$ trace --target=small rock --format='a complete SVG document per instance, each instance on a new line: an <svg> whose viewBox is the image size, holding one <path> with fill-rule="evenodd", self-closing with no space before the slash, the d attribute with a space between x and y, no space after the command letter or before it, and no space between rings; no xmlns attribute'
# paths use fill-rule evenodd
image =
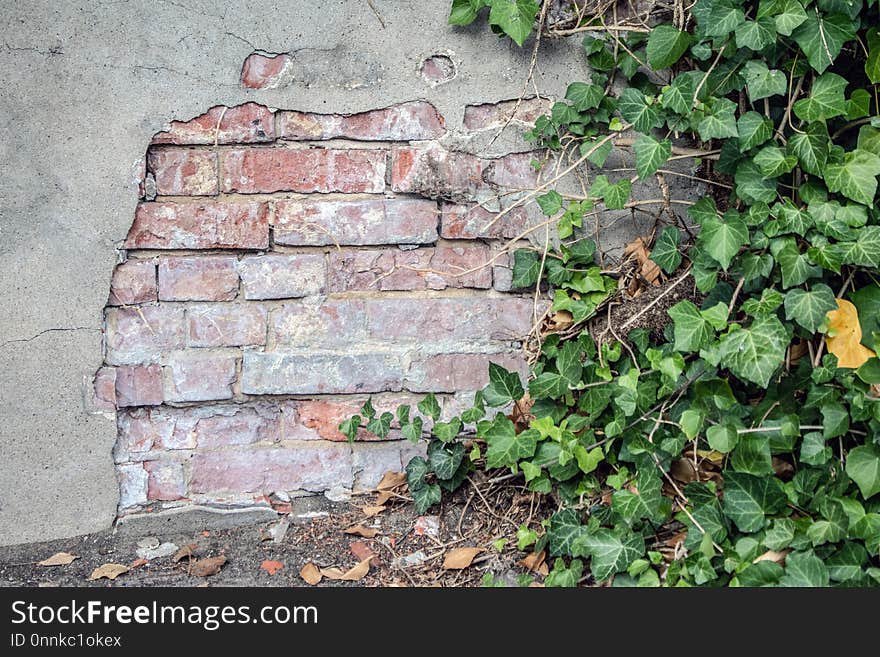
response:
<svg viewBox="0 0 880 657"><path fill-rule="evenodd" d="M290 525L289 521L285 519L282 519L267 530L267 533L274 543L279 544L283 542Z"/></svg>
<svg viewBox="0 0 880 657"><path fill-rule="evenodd" d="M157 548L160 544L159 538L154 537L145 537L137 541L137 547L146 550L153 549Z"/></svg>
<svg viewBox="0 0 880 657"><path fill-rule="evenodd" d="M418 551L397 559L395 563L399 567L412 567L422 565L428 558L426 554L420 550Z"/></svg>
<svg viewBox="0 0 880 657"><path fill-rule="evenodd" d="M152 560L171 555L177 552L178 548L176 544L169 542L165 542L154 547L148 548L139 548L136 552L138 557L148 560Z"/></svg>
<svg viewBox="0 0 880 657"><path fill-rule="evenodd" d="M414 534L421 536L425 535L435 538L439 536L440 517L436 515L430 515L428 516L421 516L416 519L414 527Z"/></svg>

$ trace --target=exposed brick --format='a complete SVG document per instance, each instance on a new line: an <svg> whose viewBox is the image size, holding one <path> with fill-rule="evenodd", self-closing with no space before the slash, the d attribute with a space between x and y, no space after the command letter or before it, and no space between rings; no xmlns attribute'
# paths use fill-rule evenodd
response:
<svg viewBox="0 0 880 657"><path fill-rule="evenodd" d="M164 444L174 431L174 423L172 418L152 409L141 408L121 411L117 414L117 425L118 439L115 448L117 460L128 460L130 453L145 453L150 451L155 444Z"/></svg>
<svg viewBox="0 0 880 657"><path fill-rule="evenodd" d="M92 381L92 388L90 398L92 408L96 411L112 411L116 410L116 395L115 391L116 379L116 368L110 367L101 367L95 374Z"/></svg>
<svg viewBox="0 0 880 657"><path fill-rule="evenodd" d="M552 104L549 100L537 97L524 99L520 102L513 100L473 105L467 105L465 109L463 123L465 130L476 131L492 128L496 129L502 127L512 120L522 124L533 125L538 117L549 112Z"/></svg>
<svg viewBox="0 0 880 657"><path fill-rule="evenodd" d="M330 344L341 345L357 343L367 338L364 301L358 300L329 300L323 303L298 303L286 304L271 314L270 325L270 341L277 346L288 346L317 348Z"/></svg>
<svg viewBox="0 0 880 657"><path fill-rule="evenodd" d="M374 490L386 472L402 472L405 465L401 460L401 444L393 442L378 442L371 444L358 444L353 446L352 450L354 481L353 492L362 492Z"/></svg>
<svg viewBox="0 0 880 657"><path fill-rule="evenodd" d="M189 307L186 312L188 347L212 347L257 346L265 344L267 327L267 312L264 307L253 304L221 304L201 305Z"/></svg>
<svg viewBox="0 0 880 657"><path fill-rule="evenodd" d="M498 259L493 267L493 288L498 291L503 292L508 292L513 289L512 284L513 273L512 264L512 258L506 258L503 256Z"/></svg>
<svg viewBox="0 0 880 657"><path fill-rule="evenodd" d="M319 294L324 291L326 280L326 262L323 254L285 254L283 255L266 255L250 256L243 258L240 264L240 271L245 299L271 299L294 298Z"/></svg>
<svg viewBox="0 0 880 657"><path fill-rule="evenodd" d="M436 298L378 299L366 301L368 330L371 337L393 341L400 338L437 341L485 340L521 340L532 326L532 301L524 298Z"/></svg>
<svg viewBox="0 0 880 657"><path fill-rule="evenodd" d="M218 186L217 153L188 149L168 148L170 149L151 150L148 155L148 167L155 177L157 194L162 195L200 196L217 194Z"/></svg>
<svg viewBox="0 0 880 657"><path fill-rule="evenodd" d="M419 199L369 199L353 201L325 200L300 200L280 201L275 204L275 243L288 245L349 245L422 244L435 242L437 238L438 213L436 203Z"/></svg>
<svg viewBox="0 0 880 657"><path fill-rule="evenodd" d="M186 493L186 485L185 476L182 463L177 462L160 461L143 463L148 476L147 498L151 501L171 501L183 498Z"/></svg>
<svg viewBox="0 0 880 657"><path fill-rule="evenodd" d="M132 305L157 301L156 263L152 260L129 260L115 267L112 277L108 305L114 306L121 305Z"/></svg>
<svg viewBox="0 0 880 657"><path fill-rule="evenodd" d="M245 59L242 69L240 79L242 85L248 88L257 89L272 89L285 85L292 77L293 60L288 54L266 55L254 52Z"/></svg>
<svg viewBox="0 0 880 657"><path fill-rule="evenodd" d="M152 406L161 404L163 400L162 367L156 364L147 366L122 366L117 369L115 385L115 393L118 407Z"/></svg>
<svg viewBox="0 0 880 657"><path fill-rule="evenodd" d="M528 212L522 207L517 207L508 212L498 220L493 222L498 213L488 211L478 205L471 205L444 203L441 206L441 237L449 239L512 239L517 237L525 230L529 223Z"/></svg>
<svg viewBox="0 0 880 657"><path fill-rule="evenodd" d="M266 107L255 103L247 103L233 107L215 106L205 113L189 121L172 121L169 131L157 133L152 140L153 144L193 145L235 144L269 142L275 140L274 113Z"/></svg>
<svg viewBox="0 0 880 657"><path fill-rule="evenodd" d="M455 276L456 272L465 272L485 264L489 258L489 248L481 245L471 247L449 246L402 251L397 249L334 251L330 252L330 291L365 290L412 290L456 288L489 288L492 283L491 267L484 267L466 274Z"/></svg>
<svg viewBox="0 0 880 657"><path fill-rule="evenodd" d="M423 80L433 87L451 81L456 75L456 65L448 55L438 54L429 57L423 60L420 65L420 72Z"/></svg>
<svg viewBox="0 0 880 657"><path fill-rule="evenodd" d="M105 338L106 362L115 365L138 364L155 362L167 351L184 347L185 342L184 313L182 308L163 306L145 306L134 308L107 308L106 313Z"/></svg>
<svg viewBox="0 0 880 657"><path fill-rule="evenodd" d="M414 193L433 198L448 196L473 195L482 184L483 162L480 158L470 154L449 151L433 144L427 147L395 146L392 150L392 188L394 192Z"/></svg>
<svg viewBox="0 0 880 657"><path fill-rule="evenodd" d="M147 202L138 205L135 220L126 238L125 249L221 249L225 248L244 249L266 249L269 245L268 203L240 203L206 202L189 203Z"/></svg>
<svg viewBox="0 0 880 657"><path fill-rule="evenodd" d="M232 356L193 352L182 352L170 356L165 371L165 397L167 401L178 402L191 402L230 399L233 395L232 386L236 378L236 359Z"/></svg>
<svg viewBox="0 0 880 657"><path fill-rule="evenodd" d="M490 362L495 363L511 371L516 371L524 378L528 373L528 362L519 354L435 354L418 359L413 362L406 379L406 388L414 392L445 392L474 391L484 388L488 383L488 367Z"/></svg>
<svg viewBox="0 0 880 657"><path fill-rule="evenodd" d="M342 400L298 400L292 403L296 405L297 422L304 429L299 433L304 437L310 434L313 439L322 439L336 441L347 441L348 437L338 430L339 424L346 419L359 413L366 397L350 397ZM404 403L413 404L413 400L402 395L395 395L390 397L385 396L371 400L378 413L387 412L394 413L399 405ZM380 440L377 436L362 427L357 432L356 441L371 441ZM396 421L392 423L392 430L386 440L397 440L401 438Z"/></svg>
<svg viewBox="0 0 880 657"><path fill-rule="evenodd" d="M332 394L363 393L400 390L402 385L402 367L400 357L394 354L384 353L353 354L348 352L340 354L332 353L321 354L310 351L302 353L266 353L244 352L242 371L242 392L246 394Z"/></svg>
<svg viewBox="0 0 880 657"><path fill-rule="evenodd" d="M538 183L538 172L530 165L535 156L531 153L516 153L492 160L486 160L484 165L483 178L486 183L492 185L509 189L533 189Z"/></svg>
<svg viewBox="0 0 880 657"><path fill-rule="evenodd" d="M279 441L282 437L281 426L281 414L278 405L265 403L259 403L252 405L212 407L190 410L184 422L192 427L188 430L194 435L198 449L212 449L230 446L252 444L261 442L272 443Z"/></svg>
<svg viewBox="0 0 880 657"><path fill-rule="evenodd" d="M284 191L300 192L382 193L385 187L385 154L382 150L257 148L232 150L224 153L222 159L222 186L224 192L265 193Z"/></svg>
<svg viewBox="0 0 880 657"><path fill-rule="evenodd" d="M159 299L177 301L217 301L232 300L237 296L239 287L238 260L233 256L210 256L188 257L183 256L161 258L159 265Z"/></svg>
<svg viewBox="0 0 880 657"><path fill-rule="evenodd" d="M303 443L286 447L249 448L197 454L193 457L190 490L195 493L238 492L263 492L304 490L318 492L339 486L352 487L351 454L348 445L321 443Z"/></svg>
<svg viewBox="0 0 880 657"><path fill-rule="evenodd" d="M119 507L124 509L144 504L147 502L147 490L148 480L147 473L141 463L135 464L122 464L117 467L117 479L119 483L120 491Z"/></svg>
<svg viewBox="0 0 880 657"><path fill-rule="evenodd" d="M278 112L278 134L280 138L291 140L316 140L342 138L370 141L402 141L436 139L445 133L443 118L431 104L423 101L415 101L380 109L350 115L308 113L293 111Z"/></svg>

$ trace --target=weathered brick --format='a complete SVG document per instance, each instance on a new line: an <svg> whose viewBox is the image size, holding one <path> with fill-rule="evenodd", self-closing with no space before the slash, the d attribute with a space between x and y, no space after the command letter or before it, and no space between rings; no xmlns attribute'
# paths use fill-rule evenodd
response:
<svg viewBox="0 0 880 657"><path fill-rule="evenodd" d="M436 354L422 357L413 361L405 382L406 388L414 392L447 392L474 391L484 388L488 383L488 367L490 362L495 363L511 371L516 371L524 378L528 373L528 364L521 354L457 354Z"/></svg>
<svg viewBox="0 0 880 657"><path fill-rule="evenodd" d="M392 189L396 192L420 194L431 198L466 195L471 197L482 185L483 160L471 154L450 151L435 145L425 147L395 146L392 150Z"/></svg>
<svg viewBox="0 0 880 657"><path fill-rule="evenodd" d="M277 254L250 256L243 258L239 266L245 299L271 299L294 298L324 293L326 281L326 262L323 254Z"/></svg>
<svg viewBox="0 0 880 657"><path fill-rule="evenodd" d="M94 411L116 411L116 395L115 391L116 379L116 368L110 367L101 367L95 374L92 380L92 387L89 399L91 406Z"/></svg>
<svg viewBox="0 0 880 657"><path fill-rule="evenodd" d="M480 245L471 247L449 246L402 251L397 249L375 250L335 250L330 252L330 291L365 290L412 290L456 288L489 288L492 283L491 267L482 267L474 271L470 271L486 263L489 258L488 247ZM457 276L457 272L469 272Z"/></svg>
<svg viewBox="0 0 880 657"><path fill-rule="evenodd" d="M268 394L336 394L363 393L400 390L402 385L402 366L400 356L388 353L353 354L349 352L341 353L317 353L310 351L302 353L267 353L245 352L242 369L242 393L255 395Z"/></svg>
<svg viewBox="0 0 880 657"><path fill-rule="evenodd" d="M193 458L190 491L197 493L238 492L263 492L305 490L315 492L321 492L337 486L352 487L351 455L349 447L345 445L313 442L279 447L259 448L255 447L197 454Z"/></svg>
<svg viewBox="0 0 880 657"><path fill-rule="evenodd" d="M292 79L293 60L288 54L266 55L254 52L245 59L242 69L240 79L242 85L248 88L259 89L272 89L282 86Z"/></svg>
<svg viewBox="0 0 880 657"><path fill-rule="evenodd" d="M291 140L318 140L338 138L371 141L402 141L436 139L445 133L443 119L432 105L424 101L415 101L384 108L349 115L308 113L293 111L278 112L278 134L280 138Z"/></svg>
<svg viewBox="0 0 880 657"><path fill-rule="evenodd" d="M336 441L348 441L347 436L338 430L339 424L346 419L359 412L367 397L349 397L342 399L330 400L320 399L295 401L297 422L303 429L299 432L299 436ZM401 395L375 397L371 400L377 413L388 412L394 413L400 404L415 404L412 398ZM377 436L362 427L357 432L356 441L371 441L380 440ZM397 440L401 438L396 421L394 421L392 430L386 440Z"/></svg>
<svg viewBox="0 0 880 657"><path fill-rule="evenodd" d="M224 153L222 159L222 187L224 192L265 193L284 191L309 193L313 192L370 193L382 193L385 187L385 152L380 150L255 148L231 150Z"/></svg>
<svg viewBox="0 0 880 657"><path fill-rule="evenodd" d="M123 305L132 305L157 301L156 263L152 260L142 260L132 259L118 265L113 272L108 305L114 306Z"/></svg>
<svg viewBox="0 0 880 657"><path fill-rule="evenodd" d="M167 401L178 402L191 402L230 399L233 395L232 387L236 377L236 359L232 356L193 352L182 352L171 355L165 368L165 397Z"/></svg>
<svg viewBox="0 0 880 657"><path fill-rule="evenodd" d="M138 205L134 222L126 239L125 248L132 249L266 249L269 245L268 203L247 203L201 202L191 203L148 202Z"/></svg>
<svg viewBox="0 0 880 657"><path fill-rule="evenodd" d="M230 446L251 444L263 442L272 444L282 439L281 422L281 413L277 404L260 402L252 405L244 405L205 407L198 409L189 409L181 423L191 427L187 430L194 435L197 447L201 449L213 449Z"/></svg>
<svg viewBox="0 0 880 657"><path fill-rule="evenodd" d="M436 203L420 199L371 199L350 201L310 200L300 200L280 201L275 204L275 243L289 245L353 245L420 244L431 243L437 240L438 213Z"/></svg>
<svg viewBox="0 0 880 657"><path fill-rule="evenodd" d="M173 420L168 416L147 408L121 410L117 415L117 442L114 449L117 460L129 460L129 453L145 453L150 451L156 443L161 444L166 441L162 437L170 436L174 430Z"/></svg>
<svg viewBox="0 0 880 657"><path fill-rule="evenodd" d="M184 469L182 463L171 461L153 461L143 463L148 476L147 498L151 501L171 501L183 498L186 494L186 485Z"/></svg>
<svg viewBox="0 0 880 657"><path fill-rule="evenodd" d="M368 330L371 337L393 341L401 338L434 341L438 342L468 340L521 340L532 326L532 303L530 299L516 298L412 298L376 299L366 301Z"/></svg>
<svg viewBox="0 0 880 657"><path fill-rule="evenodd" d="M120 366L117 370L115 385L115 394L118 407L154 406L163 403L162 367L156 364L145 366Z"/></svg>
<svg viewBox="0 0 880 657"><path fill-rule="evenodd" d="M152 149L148 155L148 167L155 177L156 187L158 195L171 195L194 196L215 195L218 191L218 179L217 154L212 152L173 148Z"/></svg>
<svg viewBox="0 0 880 657"><path fill-rule="evenodd" d="M275 140L274 113L266 107L255 103L247 103L233 107L215 106L205 113L189 121L172 121L170 130L155 134L152 144L196 145L235 144L269 142Z"/></svg>
<svg viewBox="0 0 880 657"><path fill-rule="evenodd" d="M135 464L124 464L117 466L117 478L120 490L119 507L122 509L133 507L147 503L147 496L148 476L142 464L137 463Z"/></svg>
<svg viewBox="0 0 880 657"><path fill-rule="evenodd" d="M353 492L362 492L374 490L386 472L402 472L404 468L401 458L401 444L393 442L379 442L370 444L357 444L352 447L352 462L354 478Z"/></svg>
<svg viewBox="0 0 880 657"><path fill-rule="evenodd" d="M437 54L425 58L421 63L419 68L423 80L433 87L450 81L456 77L457 69L455 62L449 56L441 54Z"/></svg>
<svg viewBox="0 0 880 657"><path fill-rule="evenodd" d="M107 308L106 313L105 333L106 363L114 365L140 364L155 362L168 350L183 348L185 343L184 314L183 309L166 306L145 306L133 308Z"/></svg>
<svg viewBox="0 0 880 657"><path fill-rule="evenodd" d="M487 184L509 189L533 189L538 183L538 172L530 165L535 155L527 152L507 155L500 158L485 161L483 173L483 179Z"/></svg>
<svg viewBox="0 0 880 657"><path fill-rule="evenodd" d="M506 258L502 255L493 266L493 288L498 291L503 292L510 292L513 288L512 281L513 277L512 258Z"/></svg>
<svg viewBox="0 0 880 657"><path fill-rule="evenodd" d="M160 259L158 276L159 284L159 299L165 301L221 301L232 300L237 296L239 287L238 260L233 256L202 256L196 257L174 256Z"/></svg>
<svg viewBox="0 0 880 657"><path fill-rule="evenodd" d="M550 101L539 97L525 98L520 102L513 100L473 105L466 105L464 114L463 125L466 131L475 131L500 128L512 121L528 125L533 125L538 117L549 112L552 105Z"/></svg>
<svg viewBox="0 0 880 657"><path fill-rule="evenodd" d="M199 304L188 308L186 312L188 346L195 347L261 346L265 344L267 327L267 311L264 307L254 304L217 304L205 305Z"/></svg>
<svg viewBox="0 0 880 657"><path fill-rule="evenodd" d="M270 341L277 346L287 346L317 348L330 344L337 345L353 344L366 339L365 307L363 300L329 300L322 303L307 302L286 304L272 313L270 321Z"/></svg>
<svg viewBox="0 0 880 657"><path fill-rule="evenodd" d="M489 211L477 205L471 205L444 203L441 206L441 237L449 239L513 239L522 234L529 224L528 212L522 207L517 207L508 212L498 220L493 222L498 213Z"/></svg>

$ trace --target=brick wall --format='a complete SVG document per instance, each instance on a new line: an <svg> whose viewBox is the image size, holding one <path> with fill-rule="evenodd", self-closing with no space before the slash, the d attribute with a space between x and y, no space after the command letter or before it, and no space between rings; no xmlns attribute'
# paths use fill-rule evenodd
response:
<svg viewBox="0 0 880 657"><path fill-rule="evenodd" d="M120 513L195 502L217 504L282 503L294 494L325 492L332 496L371 488L387 469L400 470L416 449L393 431L386 442L364 433L350 446L336 427L370 395L381 412L430 391L438 394L447 416L466 406L473 391L485 385L489 360L525 373L518 342L533 324L533 301L511 292L507 255L492 258L532 220L519 209L488 227L494 214L474 202L508 203L536 181L527 152L487 159L448 147L450 136L499 130L515 103L467 107L462 128L453 132L430 103L413 102L351 116L270 110L254 103L228 108L216 107L189 122L176 122L155 137L146 155L141 198L113 277L105 317L104 365L94 378L95 403L117 415L118 439L114 453L121 493ZM516 123L528 122L538 115L534 100L517 109Z"/></svg>

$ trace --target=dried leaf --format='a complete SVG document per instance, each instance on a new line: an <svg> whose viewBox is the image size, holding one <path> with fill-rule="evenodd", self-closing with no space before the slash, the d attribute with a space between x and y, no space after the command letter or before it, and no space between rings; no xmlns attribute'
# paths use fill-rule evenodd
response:
<svg viewBox="0 0 880 657"><path fill-rule="evenodd" d="M360 562L348 571L344 572L340 569L335 567L324 569L320 569L320 574L329 579L345 581L359 581L369 572L371 556Z"/></svg>
<svg viewBox="0 0 880 657"><path fill-rule="evenodd" d="M96 568L91 574L88 579L92 581L103 578L114 580L119 576L130 571L129 567L121 564L109 563Z"/></svg>
<svg viewBox="0 0 880 657"><path fill-rule="evenodd" d="M367 528L360 524L349 527L343 531L346 534L355 535L367 538L374 538L379 532L379 530L372 528Z"/></svg>
<svg viewBox="0 0 880 657"><path fill-rule="evenodd" d="M533 552L531 553L521 560L518 563L527 569L535 572L539 572L542 566L545 566L546 552L542 550L539 552Z"/></svg>
<svg viewBox="0 0 880 657"><path fill-rule="evenodd" d="M220 554L220 556L202 559L191 563L189 571L193 576L206 577L216 575L227 561L226 556Z"/></svg>
<svg viewBox="0 0 880 657"><path fill-rule="evenodd" d="M365 506L361 507L362 512L364 513L366 517L373 517L381 513L386 510L386 507L382 505L376 506Z"/></svg>
<svg viewBox="0 0 880 657"><path fill-rule="evenodd" d="M809 342L805 340L800 340L791 345L789 353L789 363L792 365L796 364L808 351L808 346Z"/></svg>
<svg viewBox="0 0 880 657"><path fill-rule="evenodd" d="M837 298L838 310L828 311L827 316L827 330L826 344L828 351L838 357L838 366L842 368L857 368L870 358L876 355L874 352L861 344L862 332L858 317L858 310L851 302Z"/></svg>
<svg viewBox="0 0 880 657"><path fill-rule="evenodd" d="M270 560L264 560L261 564L260 568L265 571L271 576L274 576L279 570L283 569L283 565L280 561Z"/></svg>
<svg viewBox="0 0 880 657"><path fill-rule="evenodd" d="M300 572L301 578L307 583L311 585L317 585L323 579L320 571L313 563L309 562L304 565Z"/></svg>
<svg viewBox="0 0 880 657"><path fill-rule="evenodd" d="M463 547L454 549L447 553L444 559L443 566L444 569L463 569L469 567L477 555L483 551L483 548L475 547Z"/></svg>
<svg viewBox="0 0 880 657"><path fill-rule="evenodd" d="M659 266L650 259L650 251L644 238L638 237L626 245L624 251L624 257L628 256L637 261L640 265L640 275L653 286L659 286L659 280L661 273Z"/></svg>
<svg viewBox="0 0 880 657"><path fill-rule="evenodd" d="M780 551L768 550L768 551L760 555L753 560L753 563L757 563L761 561L773 561L784 566L786 555L792 551L789 549Z"/></svg>
<svg viewBox="0 0 880 657"><path fill-rule="evenodd" d="M387 471L384 475L382 479L377 486L377 491L387 491L392 490L406 483L406 474L402 472Z"/></svg>
<svg viewBox="0 0 880 657"><path fill-rule="evenodd" d="M58 552L50 557L37 563L38 566L50 567L55 566L64 566L69 564L79 557L75 555L65 552Z"/></svg>
<svg viewBox="0 0 880 657"><path fill-rule="evenodd" d="M143 558L139 558L131 563L129 567L132 570L139 567L143 566L149 563L149 560Z"/></svg>
<svg viewBox="0 0 880 657"><path fill-rule="evenodd" d="M371 567L375 567L379 566L379 560L375 553L370 548L367 544L361 541L355 541L350 546L350 550L354 556L358 559L359 562L369 558Z"/></svg>
<svg viewBox="0 0 880 657"><path fill-rule="evenodd" d="M697 450L697 454L702 458L707 460L712 463L717 464L721 464L724 459L724 454L716 450Z"/></svg>
<svg viewBox="0 0 880 657"><path fill-rule="evenodd" d="M698 480L698 474L694 467L693 462L685 458L672 461L670 468L670 473L672 477L681 482L686 484Z"/></svg>
<svg viewBox="0 0 880 657"><path fill-rule="evenodd" d="M194 558L194 551L197 546L194 544L189 544L180 548L172 557L172 562L177 563L186 558L190 559Z"/></svg>
<svg viewBox="0 0 880 657"><path fill-rule="evenodd" d="M559 310L550 315L549 320L549 326L552 331L563 331L569 328L573 325L573 317L572 313L566 310Z"/></svg>
<svg viewBox="0 0 880 657"><path fill-rule="evenodd" d="M397 494L393 491L378 491L376 499L375 504L380 507L386 504L389 500L393 499Z"/></svg>

